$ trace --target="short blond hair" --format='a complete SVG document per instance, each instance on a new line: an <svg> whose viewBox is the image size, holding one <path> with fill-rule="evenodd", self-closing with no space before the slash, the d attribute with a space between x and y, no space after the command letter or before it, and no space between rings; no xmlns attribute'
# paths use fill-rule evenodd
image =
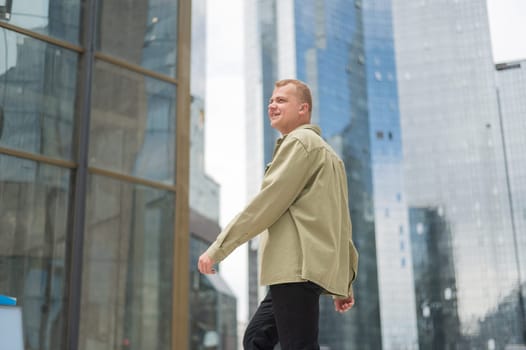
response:
<svg viewBox="0 0 526 350"><path fill-rule="evenodd" d="M309 112L312 112L312 95L310 89L307 84L299 80L295 79L282 79L284 80L279 80L275 82L275 87L282 87L286 85L291 84L296 87L297 95L302 103L307 103L309 107Z"/></svg>

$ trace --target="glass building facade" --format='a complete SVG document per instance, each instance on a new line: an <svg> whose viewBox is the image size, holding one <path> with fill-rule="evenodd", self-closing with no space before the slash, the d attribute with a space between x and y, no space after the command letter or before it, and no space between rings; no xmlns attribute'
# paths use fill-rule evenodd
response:
<svg viewBox="0 0 526 350"><path fill-rule="evenodd" d="M189 85L190 57L185 47L190 45L190 2L173 0L100 1L60 0L38 2L27 0L11 0L0 3L0 241L0 291L18 298L18 305L22 307L25 349L187 349L188 335L188 302L189 220L188 197L190 101Z"/></svg>
<svg viewBox="0 0 526 350"><path fill-rule="evenodd" d="M360 273L355 288L357 303L352 312L342 315L334 313L331 298L321 298L320 344L327 349L381 349L384 342L387 348L416 348L417 334L408 222L403 193L403 175L395 60L390 1L377 1L373 7L367 7L360 2L338 1L267 1L252 1L257 10L257 25L246 31L251 34L247 42L257 41L260 47L249 50L248 71L259 70L261 76L251 72L253 78L248 84L256 83L258 95L248 94L249 98L260 99L263 124L257 129L264 135L259 146L264 158L258 169L270 160L277 133L269 127L266 117L266 102L273 89L273 83L281 78L295 77L308 83L313 93L313 122L319 124L326 139L341 156L346 164L349 177L350 209L353 222L353 237L360 252ZM384 259L376 258L379 253L389 255ZM398 304L392 305L393 296L397 298ZM249 126L261 125L251 120Z"/></svg>
<svg viewBox="0 0 526 350"><path fill-rule="evenodd" d="M510 213L515 244L515 254L517 266L517 283L515 288L511 289L503 299L499 302L499 306L485 317L484 323L495 327L504 319L512 318L512 323L518 327L511 330L506 327L501 328L502 343L522 332L523 336L521 344L526 345L526 234L526 174L526 143L523 137L526 133L526 79L526 60L497 64L497 95L499 107L499 117L501 125L501 136L503 141L508 200L510 204ZM515 309L518 298L519 310Z"/></svg>
<svg viewBox="0 0 526 350"><path fill-rule="evenodd" d="M416 1L394 0L357 1L298 1L252 0L247 7L247 69L248 115L253 115L254 105L263 112L260 116L250 117L247 142L264 157L255 159L251 154L249 178L257 178L268 161L277 135L267 126L266 103L276 80L291 77L303 80L311 86L314 98L313 122L321 126L325 138L342 157L347 166L353 236L360 254L360 267L355 287L356 305L347 315L335 315L330 300L321 301L320 344L328 349L521 349L526 346L524 238L524 182L524 83L523 62L495 66L492 60L486 4L483 0Z"/></svg>
<svg viewBox="0 0 526 350"><path fill-rule="evenodd" d="M524 348L526 344L525 321L522 300L524 261L524 240L516 229L516 208L524 207L524 199L511 187L526 180L517 169L523 168L515 150L525 147L523 139L518 144L511 127L518 132L521 124L511 111L521 99L519 90L510 95L511 85L502 83L504 98L498 99L496 71L492 56L486 1L478 0L424 1L412 2L393 0L393 6L400 109L402 132L406 202L409 208L413 245L419 343L421 348L472 348L495 349ZM509 69L508 74L520 75ZM509 171L513 162L514 172Z"/></svg>

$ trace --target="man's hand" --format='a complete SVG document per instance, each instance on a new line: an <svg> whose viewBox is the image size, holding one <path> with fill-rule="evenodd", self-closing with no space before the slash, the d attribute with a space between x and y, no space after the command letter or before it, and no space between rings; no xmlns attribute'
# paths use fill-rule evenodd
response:
<svg viewBox="0 0 526 350"><path fill-rule="evenodd" d="M215 274L216 270L212 267L215 263L208 255L205 251L199 258L198 263L198 269L201 273L206 274Z"/></svg>
<svg viewBox="0 0 526 350"><path fill-rule="evenodd" d="M334 299L335 310L338 312L342 313L347 311L351 308L352 308L355 302L354 297L347 297L349 298L341 299Z"/></svg>

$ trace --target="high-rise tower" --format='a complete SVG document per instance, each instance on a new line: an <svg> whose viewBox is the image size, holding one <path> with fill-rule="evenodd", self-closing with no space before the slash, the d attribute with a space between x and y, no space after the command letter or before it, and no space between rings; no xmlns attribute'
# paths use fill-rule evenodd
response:
<svg viewBox="0 0 526 350"><path fill-rule="evenodd" d="M404 158L406 203L413 209L412 222L427 242L437 242L441 248L435 254L443 264L431 260L431 255L420 262L434 265L432 278L415 272L415 288L422 303L417 306L420 345L429 341L429 335L441 331L444 338L461 348L486 347L490 349L500 349L512 344L525 344L520 316L520 294L514 291L520 284L519 270L524 270L524 263L520 261L519 245L525 246L516 239L513 204L518 198L510 189L520 181L509 180L520 173L509 173L511 149L506 147L514 131L510 129L514 122L517 132L520 125L510 117L500 116L486 5L484 0L413 1L393 0L393 8L400 109ZM508 90L500 106L514 102ZM510 332L503 336L500 323L506 323ZM423 271L424 267L415 261L415 271ZM433 282L433 291L421 287ZM512 315L498 310L514 310ZM423 321L430 327L424 333ZM440 223L429 229L430 222Z"/></svg>
<svg viewBox="0 0 526 350"><path fill-rule="evenodd" d="M376 1L374 5L367 5L359 1L298 1L252 0L247 3L248 97L252 102L247 104L251 120L249 124L249 141L263 154L258 163L249 167L249 179L261 176L264 164L270 160L274 143L278 135L270 128L266 119L266 102L273 89L274 81L285 78L298 78L310 85L313 95L313 122L321 126L324 136L345 161L349 178L350 207L353 224L353 237L361 255L358 279L355 288L357 303L351 312L343 316L335 314L330 298L322 298L320 321L320 344L330 349L381 349L383 343L392 348L414 349L417 345L417 334L408 219L403 191L402 156L390 1ZM256 261L256 252L252 250L252 264ZM251 266L251 275L253 279L255 267Z"/></svg>

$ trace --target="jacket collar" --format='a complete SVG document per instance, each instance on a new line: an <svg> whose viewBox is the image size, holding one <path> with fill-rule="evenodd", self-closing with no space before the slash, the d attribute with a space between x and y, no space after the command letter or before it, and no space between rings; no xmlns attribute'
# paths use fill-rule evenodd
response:
<svg viewBox="0 0 526 350"><path fill-rule="evenodd" d="M283 141L288 135L293 133L298 130L305 129L311 130L321 137L321 129L319 126L312 124L304 124L299 126L288 134L283 135L279 138L276 141L276 142L273 153L273 157L274 157Z"/></svg>
<svg viewBox="0 0 526 350"><path fill-rule="evenodd" d="M293 132L297 130L303 129L307 129L311 130L320 136L321 136L321 129L319 126L312 124L304 124L302 125L301 125L292 131Z"/></svg>
<svg viewBox="0 0 526 350"><path fill-rule="evenodd" d="M305 124L301 125L296 128L289 133L281 136L277 141L282 140L286 138L286 136L295 132L302 129L306 129L311 130L320 136L321 136L321 129L319 126L312 124Z"/></svg>

